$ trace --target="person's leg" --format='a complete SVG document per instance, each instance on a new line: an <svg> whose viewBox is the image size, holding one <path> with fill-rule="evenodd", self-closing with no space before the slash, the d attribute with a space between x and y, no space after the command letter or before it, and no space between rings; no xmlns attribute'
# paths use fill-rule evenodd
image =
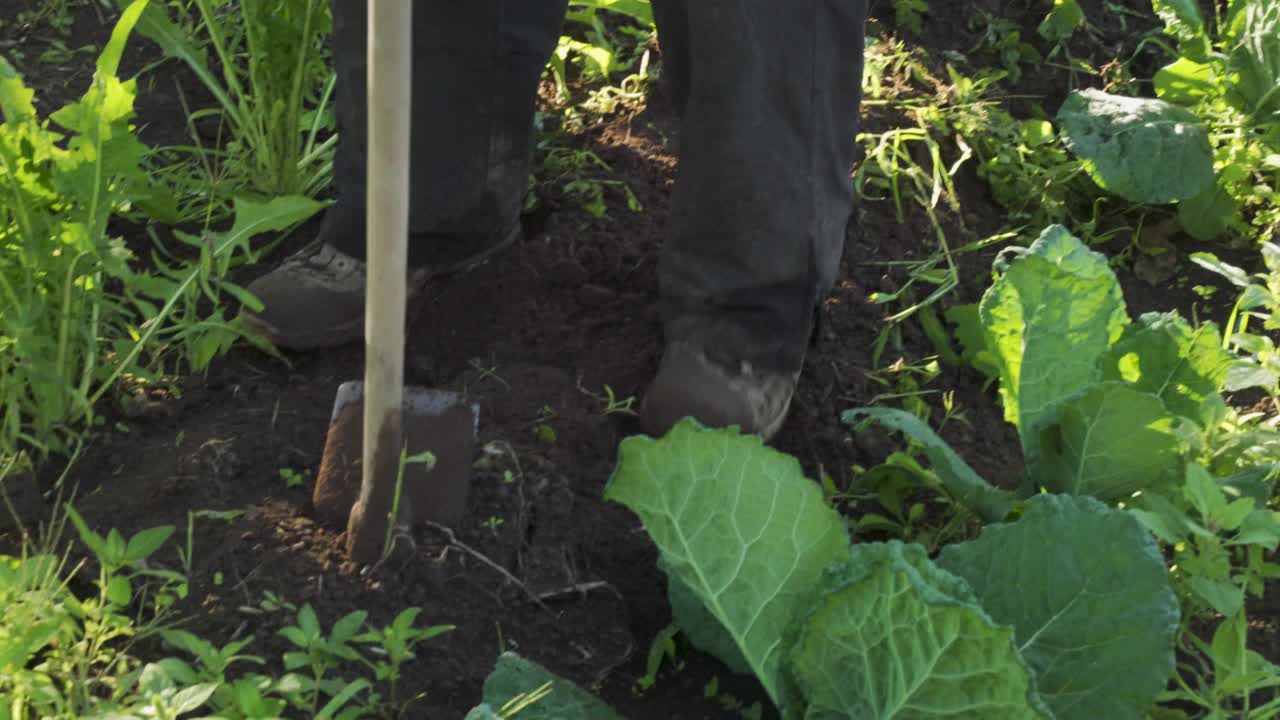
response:
<svg viewBox="0 0 1280 720"><path fill-rule="evenodd" d="M853 207L853 188L850 172L854 157L862 75L865 0L654 0L664 61L682 115L679 176L673 202L671 235L659 266L667 345L660 371L646 398L643 418L647 431L660 434L685 415L712 425L738 424L746 430L770 436L783 421L803 361L819 300L834 284Z"/></svg>
<svg viewBox="0 0 1280 720"><path fill-rule="evenodd" d="M476 263L515 239L528 183L538 80L559 35L567 0L419 0L415 3L412 105L413 118L409 260L416 280ZM327 211L317 244L248 287L266 306L262 313L245 313L246 320L279 345L299 350L357 340L363 324L367 129L367 2L363 0L330 0L334 23L332 45L336 78L335 106L340 137L334 163L335 204Z"/></svg>

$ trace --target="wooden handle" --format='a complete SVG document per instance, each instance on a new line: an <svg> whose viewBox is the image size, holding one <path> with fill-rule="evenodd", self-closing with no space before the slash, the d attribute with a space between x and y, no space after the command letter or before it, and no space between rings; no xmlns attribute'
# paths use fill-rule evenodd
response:
<svg viewBox="0 0 1280 720"><path fill-rule="evenodd" d="M360 528L349 526L348 546L368 549L359 554L367 556L376 540L379 551L387 525L401 445L401 421L408 234L411 118L412 0L368 0L368 105L367 246L366 353L362 480L359 504L363 516Z"/></svg>

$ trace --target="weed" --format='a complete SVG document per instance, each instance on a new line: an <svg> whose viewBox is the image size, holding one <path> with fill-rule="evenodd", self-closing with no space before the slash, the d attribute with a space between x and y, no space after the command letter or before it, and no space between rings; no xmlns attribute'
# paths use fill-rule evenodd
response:
<svg viewBox="0 0 1280 720"><path fill-rule="evenodd" d="M114 529L99 535L68 503L36 546L24 542L22 557L0 557L0 599L6 610L0 621L0 649L4 650L6 672L0 673L0 693L5 698L4 717L178 717L200 710L209 717L276 717L301 713L308 717L364 717L403 713L416 698L399 698L398 681L420 645L454 628L450 626L418 626L419 608L408 608L385 627L370 626L363 611L351 612L325 631L309 604L299 608L267 593L263 608L292 614L293 622L278 632L292 646L281 658L285 672L278 676L244 672L243 665L265 667L265 659L247 652L255 638L249 636L220 647L175 626L174 602L187 595L187 574L163 569L153 558L175 533L172 525L148 529L127 538ZM88 563L70 564L70 553L56 553L53 546L69 520L98 566L93 593L85 598L73 594L74 579ZM136 643L155 636L187 658L168 656L145 664L132 653ZM191 565L193 523L197 517L227 520L238 514L202 511L188 514L187 546L178 554L185 568ZM352 662L366 673L353 679L338 674Z"/></svg>
<svg viewBox="0 0 1280 720"><path fill-rule="evenodd" d="M98 61L93 83L82 98L49 117L68 132L57 133L35 112L32 96L12 67L0 58L0 211L0 295L7 309L0 320L0 387L5 406L0 426L0 454L28 447L43 456L73 448L84 426L94 423L94 405L123 379L139 385L160 376L151 369L173 354L199 371L246 332L223 308L203 312L202 302L221 300L224 293L255 307L256 301L226 279L235 258L249 255L249 240L258 233L284 229L318 211L320 204L285 198L265 204L238 201L236 222L228 232L176 236L198 253L199 262L155 260L154 273L135 267L132 254L122 239L109 235L109 222L133 203L152 202L166 194L142 168L145 149L135 137L131 121L136 82L119 80L116 73L127 38L149 5L139 1L123 14Z"/></svg>
<svg viewBox="0 0 1280 720"><path fill-rule="evenodd" d="M218 103L216 107L191 113L192 121L213 122L226 129L225 152L210 156L196 147L201 160L217 160L227 164L231 188L251 188L258 196L268 198L287 195L314 196L330 183L335 142L331 104L336 79L326 61L327 35L333 30L328 4L322 0L245 0L229 12L209 0L193 0L196 16L182 16L174 23L162 5L154 2L139 22L138 31L156 43L166 55L180 60L190 68ZM191 38L196 30L202 31L215 63Z"/></svg>
<svg viewBox="0 0 1280 720"><path fill-rule="evenodd" d="M284 482L287 488L293 488L300 487L308 481L310 476L310 471L299 472L291 468L281 468L278 472L279 476Z"/></svg>
<svg viewBox="0 0 1280 720"><path fill-rule="evenodd" d="M897 26L913 33L920 34L923 29L923 17L929 10L929 4L924 0L893 0L895 20Z"/></svg>
<svg viewBox="0 0 1280 720"><path fill-rule="evenodd" d="M637 415L634 407L637 400L635 396L628 396L624 398L619 398L613 388L607 384L603 385L602 392L597 393L583 387L581 377L579 377L576 384L580 392L598 402L602 407L603 414L608 415L620 414L625 415Z"/></svg>

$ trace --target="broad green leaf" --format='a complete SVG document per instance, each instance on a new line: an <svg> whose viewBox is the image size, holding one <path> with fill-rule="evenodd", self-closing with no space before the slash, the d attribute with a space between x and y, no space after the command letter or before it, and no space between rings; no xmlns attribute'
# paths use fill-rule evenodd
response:
<svg viewBox="0 0 1280 720"><path fill-rule="evenodd" d="M639 436L621 442L618 465L605 491L605 498L625 504L640 517L671 571L683 581L735 641L744 658L779 707L791 705L782 671L784 648L799 616L812 608L817 584L825 566L844 557L849 542L842 517L825 503L820 487L805 477L797 460L766 447L758 436L740 434L736 429L710 430L687 418L660 440Z"/></svg>
<svg viewBox="0 0 1280 720"><path fill-rule="evenodd" d="M322 630L317 616L312 606L307 602L299 611L297 617L297 626L308 640L317 639L323 639Z"/></svg>
<svg viewBox="0 0 1280 720"><path fill-rule="evenodd" d="M1272 496L1274 481L1280 471L1280 465L1268 463L1248 467L1226 477L1218 477L1217 481L1227 495L1231 497L1251 497L1259 506L1265 505Z"/></svg>
<svg viewBox="0 0 1280 720"><path fill-rule="evenodd" d="M128 541L124 556L124 563L129 564L136 563L149 557L161 547L175 531L174 526L161 526L139 532Z"/></svg>
<svg viewBox="0 0 1280 720"><path fill-rule="evenodd" d="M104 77L118 75L119 63L129 36L132 32L140 17L149 4L149 0L134 0L121 14L112 31L110 39L104 47L97 60L97 73Z"/></svg>
<svg viewBox="0 0 1280 720"><path fill-rule="evenodd" d="M1135 390L1118 381L1099 384L1061 404L1057 421L1044 429L1040 455L1035 463L1029 465L1031 485L1056 493L1092 496L1108 502L1123 499L1140 490L1176 487L1181 481L1184 465L1180 442L1174 432L1174 420L1158 396Z"/></svg>
<svg viewBox="0 0 1280 720"><path fill-rule="evenodd" d="M1237 613L1244 607L1245 595L1244 588L1237 585L1228 580L1218 579L1197 575L1192 575L1186 579L1187 585L1206 606L1225 616L1229 617Z"/></svg>
<svg viewBox="0 0 1280 720"><path fill-rule="evenodd" d="M1181 226L1192 238L1205 242L1214 240L1231 227L1241 222L1240 208L1235 198L1216 183L1209 190L1178 204L1178 215Z"/></svg>
<svg viewBox="0 0 1280 720"><path fill-rule="evenodd" d="M1161 20L1165 23L1166 33L1179 41L1181 53L1188 58L1201 59L1207 56L1211 48L1204 21L1196 0L1152 0L1153 9Z"/></svg>
<svg viewBox="0 0 1280 720"><path fill-rule="evenodd" d="M1095 89L1074 92L1063 105L1058 116L1069 148L1079 156L1090 175L1100 186L1133 202L1153 204L1167 204L1194 197L1208 190L1214 182L1213 152L1205 129L1197 116L1189 110L1161 100L1112 95Z"/></svg>
<svg viewBox="0 0 1280 720"><path fill-rule="evenodd" d="M922 446L934 472L941 478L949 493L959 502L987 522L998 522L1006 518L1012 507L1012 496L992 486L981 477L941 438L924 422L914 415L900 410L889 408L864 408L845 412L842 419L846 424L854 425L864 418L869 418L891 430L903 433Z"/></svg>
<svg viewBox="0 0 1280 720"><path fill-rule="evenodd" d="M1089 498L1044 495L1029 499L1024 517L1015 523L988 526L976 540L945 547L937 564L969 582L982 608L997 622L1014 626L1016 645L1034 671L1038 690L1059 720L1137 720L1144 717L1156 694L1164 689L1174 669L1174 638L1179 626L1180 611L1158 545L1137 519Z"/></svg>
<svg viewBox="0 0 1280 720"><path fill-rule="evenodd" d="M182 714L192 712L204 705L221 686L217 683L203 683L186 687L176 693L170 701L171 711L177 714Z"/></svg>
<svg viewBox="0 0 1280 720"><path fill-rule="evenodd" d="M1168 544L1172 545L1184 541L1187 535L1184 528L1175 517L1144 509L1130 508L1129 512L1134 515L1158 538Z"/></svg>
<svg viewBox="0 0 1280 720"><path fill-rule="evenodd" d="M502 716L497 713L492 707L487 704L483 704L474 708L465 716L464 720L503 720Z"/></svg>
<svg viewBox="0 0 1280 720"><path fill-rule="evenodd" d="M1239 530L1246 518L1254 512L1255 502L1250 498L1240 498L1229 503L1213 517L1213 522L1216 528L1220 530L1233 532Z"/></svg>
<svg viewBox="0 0 1280 720"><path fill-rule="evenodd" d="M862 718L867 720L949 718L1044 718L1029 668L1013 645L1011 628L996 623L979 607L965 582L930 563L922 546L890 543L853 545L847 562L835 565L823 580L826 591L808 619L792 654L791 667L808 706L807 718Z"/></svg>
<svg viewBox="0 0 1280 720"><path fill-rule="evenodd" d="M252 238L263 233L284 231L291 228L313 216L325 207L326 203L299 196L284 196L261 202L242 197L234 198L235 219L232 228L215 241L215 255L224 256L224 247L242 245Z"/></svg>
<svg viewBox="0 0 1280 720"><path fill-rule="evenodd" d="M485 707L502 709L516 697L533 695L549 685L550 693L516 714L517 720L620 720L620 717L599 700L569 682L554 675L543 667L508 651L498 659L495 669L484 682L483 699ZM488 717L482 713L479 717Z"/></svg>
<svg viewBox="0 0 1280 720"><path fill-rule="evenodd" d="M1280 544L1280 523L1275 512L1267 509L1255 509L1243 519L1236 535L1228 541L1227 545L1257 545L1272 553Z"/></svg>
<svg viewBox="0 0 1280 720"><path fill-rule="evenodd" d="M331 720L336 717L351 718L359 717L358 714L345 713L338 715L345 705L361 692L371 688L371 683L364 677L339 685L340 689L335 692L328 690L332 695L331 699L319 711L316 715L316 720Z"/></svg>
<svg viewBox="0 0 1280 720"><path fill-rule="evenodd" d="M1233 11L1229 32L1234 45L1230 53L1230 63L1232 70L1232 93L1237 105L1257 123L1280 121L1280 2L1250 2Z"/></svg>
<svg viewBox="0 0 1280 720"><path fill-rule="evenodd" d="M26 86L18 72L4 57L0 55L0 120L6 123L15 125L36 118L35 108L33 103L34 91Z"/></svg>
<svg viewBox="0 0 1280 720"><path fill-rule="evenodd" d="M69 504L64 504L66 515L76 529L82 541L99 560L103 561L108 551L106 541L102 536L91 530L78 512Z"/></svg>
<svg viewBox="0 0 1280 720"><path fill-rule="evenodd" d="M1123 380L1131 389L1154 394L1161 399L1170 412L1205 425L1204 406L1205 399L1221 390L1234 357L1222 348L1220 333L1215 324L1207 323L1193 329L1176 312L1167 314L1147 313L1126 328L1122 337L1109 350L1102 360L1102 380Z"/></svg>
<svg viewBox="0 0 1280 720"><path fill-rule="evenodd" d="M1039 35L1050 42L1060 42L1071 37L1080 26L1084 24L1086 17L1077 0L1054 0L1054 6L1041 23L1038 29Z"/></svg>
<svg viewBox="0 0 1280 720"><path fill-rule="evenodd" d="M1245 612L1230 613L1218 627L1214 634L1211 647L1211 655L1214 667L1214 680L1219 692L1234 694L1241 691L1257 690L1270 678L1274 685L1277 669L1268 661L1249 649L1247 645L1249 622Z"/></svg>
<svg viewBox="0 0 1280 720"><path fill-rule="evenodd" d="M358 634L363 626L368 616L367 611L359 610L350 613L336 621L331 629L328 642L332 644L345 644Z"/></svg>
<svg viewBox="0 0 1280 720"><path fill-rule="evenodd" d="M113 604L120 607L125 607L129 605L132 599L132 586L128 577L121 575L115 575L110 578L106 590L106 598Z"/></svg>
<svg viewBox="0 0 1280 720"><path fill-rule="evenodd" d="M1218 484L1200 464L1193 463L1186 465L1183 488L1183 494L1203 519L1208 520L1225 511L1227 504L1227 499L1223 490Z"/></svg>
<svg viewBox="0 0 1280 720"><path fill-rule="evenodd" d="M1243 269L1220 260L1215 254L1204 252L1190 254L1189 259L1195 264L1226 279L1233 285L1241 289L1246 288L1250 285L1250 275Z"/></svg>
<svg viewBox="0 0 1280 720"><path fill-rule="evenodd" d="M1219 84L1214 65L1199 62L1183 57L1157 71L1153 79L1153 85L1159 98L1171 102L1187 106L1194 106L1219 92Z"/></svg>
<svg viewBox="0 0 1280 720"><path fill-rule="evenodd" d="M191 36L169 18L165 2L149 3L137 21L136 31L156 43L165 55L182 61L192 70L232 119L237 117L237 104L233 102L217 77L207 66L205 55L193 40ZM123 5L125 0L117 0L117 5Z"/></svg>
<svg viewBox="0 0 1280 720"><path fill-rule="evenodd" d="M1008 263L1006 271L985 294L979 308L989 350L998 368L1006 419L1019 428L1027 461L1032 464L1038 455L1040 429L1054 419L1056 404L1100 380L1099 361L1113 341L1119 338L1128 320L1120 287L1104 255L1092 251L1061 226L1047 228L1038 240Z"/></svg>
<svg viewBox="0 0 1280 720"><path fill-rule="evenodd" d="M673 573L664 560L660 556L658 564L668 578L668 596L674 622L693 647L718 659L734 672L749 675L753 671L734 639L711 613L698 595L694 593L678 574Z"/></svg>
<svg viewBox="0 0 1280 720"><path fill-rule="evenodd" d="M1280 382L1280 377L1266 368L1249 361L1234 363L1230 369L1224 389L1229 392L1235 392L1255 388L1267 390L1273 390Z"/></svg>
<svg viewBox="0 0 1280 720"><path fill-rule="evenodd" d="M955 335L961 346L961 358L976 369L990 377L998 377L999 370L990 350L987 346L978 304L974 303L955 306L946 311L945 318L955 325Z"/></svg>

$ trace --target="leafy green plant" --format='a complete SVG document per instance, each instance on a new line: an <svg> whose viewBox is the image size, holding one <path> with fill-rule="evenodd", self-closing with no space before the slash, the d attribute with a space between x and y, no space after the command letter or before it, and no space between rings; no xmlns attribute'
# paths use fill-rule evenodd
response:
<svg viewBox="0 0 1280 720"><path fill-rule="evenodd" d="M1043 58L1039 51L1030 43L1024 41L1018 23L1006 17L986 12L979 12L974 15L969 24L970 29L979 34L979 39L971 52L994 56L1010 81L1016 84L1022 78L1023 64L1035 64L1041 62Z"/></svg>
<svg viewBox="0 0 1280 720"><path fill-rule="evenodd" d="M351 718L402 713L409 701L399 701L396 688L405 664L413 659L416 646L450 630L452 626L419 627L414 624L421 610L413 607L402 611L389 626L378 628L367 625L364 611L353 612L336 621L326 633L310 604L294 611L296 622L278 631L294 648L283 655L285 674L275 677L260 673L239 674L233 679L230 672L233 666L248 664L264 666L264 658L242 652L255 638L240 639L220 648L191 633L179 630L164 632L165 642L195 659L194 665L177 658L167 658L155 664L166 676L181 684L206 684L217 688L208 698L208 706L222 717L235 719L279 716L289 709L315 718ZM352 680L338 674L340 667L350 663L365 667L369 674ZM385 683L391 695L386 700L374 690L378 683Z"/></svg>
<svg viewBox="0 0 1280 720"><path fill-rule="evenodd" d="M1077 0L1054 0L1052 9L1046 16L1038 28L1038 35L1051 42L1060 43L1072 36L1078 28L1086 22L1086 17Z"/></svg>
<svg viewBox="0 0 1280 720"><path fill-rule="evenodd" d="M1258 595L1280 569L1266 557L1280 542L1280 523L1268 506L1277 469L1277 433L1228 408L1220 394L1239 361L1225 349L1216 329L1210 323L1194 329L1175 314L1146 314L1134 322L1128 317L1117 281L1104 257L1091 251L1060 227L1051 227L1029 248L1010 248L996 261L997 277L979 305L953 309L967 360L998 379L1007 419L1018 428L1026 461L1019 494L998 490L979 476L919 418L893 409L871 408L847 412L846 422L875 421L912 439L951 498L991 523L1012 513L1019 498L1046 492L1091 496L1125 506L1167 545L1175 567L1173 576L1187 619L1178 642L1193 656L1200 650L1195 632L1214 612L1230 619L1243 611L1246 592ZM1248 707L1237 698L1270 683L1267 674L1245 673L1250 680L1207 679L1194 666L1178 676L1184 693L1198 692L1197 699Z"/></svg>
<svg viewBox="0 0 1280 720"><path fill-rule="evenodd" d="M1195 253L1190 258L1193 262L1225 279L1238 290L1239 294L1227 321L1224 344L1228 348L1247 356L1250 361L1234 364L1228 374L1226 389L1234 391L1255 387L1263 388L1273 395L1280 391L1280 356L1269 333L1280 328L1280 246L1265 241L1260 248L1267 272L1251 274L1243 269L1225 262L1211 253ZM1261 332L1257 331L1254 321L1261 321Z"/></svg>
<svg viewBox="0 0 1280 720"><path fill-rule="evenodd" d="M648 0L571 0L566 18L569 32L562 36L548 63L548 68L556 83L558 100L568 103L570 96L568 69L575 61L586 81L609 83L615 74L630 71L645 63L645 47L656 32L652 10ZM641 67L636 80L624 80L620 87L624 92L638 89L628 85L644 78L647 68ZM623 22L606 22L610 16Z"/></svg>
<svg viewBox="0 0 1280 720"><path fill-rule="evenodd" d="M278 474L288 488L294 488L302 486L307 480L310 474L309 471L300 472L291 468L279 468Z"/></svg>
<svg viewBox="0 0 1280 720"><path fill-rule="evenodd" d="M824 503L819 487L804 477L797 461L733 430L710 431L687 419L662 439L626 439L605 496L636 511L658 547L669 579L673 614L692 643L722 659L732 669L754 673L786 717L978 717L1139 718L1173 671L1173 642L1179 611L1156 542L1135 518L1088 498L1047 495L1028 500L1019 521L990 526L974 541L949 546L932 562L921 546L896 543L849 544L843 519Z"/></svg>
<svg viewBox="0 0 1280 720"><path fill-rule="evenodd" d="M475 708L466 716L466 720L504 720L515 717L525 720L619 720L619 716L598 700L573 684L554 675L541 666L508 651L500 656L493 671L484 683L483 703Z"/></svg>
<svg viewBox="0 0 1280 720"><path fill-rule="evenodd" d="M378 659L366 662L374 673L375 680L389 684L390 702L394 707L399 705L397 687L404 664L415 658L414 650L418 645L446 632L453 630L453 626L440 625L427 627L416 627L415 622L422 609L418 608L408 608L397 615L391 624L382 628L371 628L355 638L356 642L367 644L376 650Z"/></svg>
<svg viewBox="0 0 1280 720"><path fill-rule="evenodd" d="M0 621L0 694L5 700L0 717L93 717L127 713L172 718L200 707L215 689L207 684L180 686L157 684L150 665L142 665L133 654L133 644L163 630L176 600L187 593L185 575L146 566L146 561L166 542L175 528L161 527L145 530L127 539L114 529L104 536L92 531L68 504L64 516L56 517L43 548L16 558L0 556L0 602L6 610ZM97 563L96 593L78 598L69 586L83 565L68 566L68 557L51 551L66 522L62 517L69 519Z"/></svg>
<svg viewBox="0 0 1280 720"><path fill-rule="evenodd" d="M143 3L125 13L97 62L93 84L83 96L48 118L67 132L56 132L35 113L33 95L13 68L0 57L0 246L0 303L0 388L5 406L0 436L0 453L13 453L20 443L43 453L68 450L78 436L74 426L92 416L91 396L103 385L103 366L110 349L99 338L127 338L128 313L122 303L108 292L111 281L128 273L124 242L109 235L108 220L149 186L138 164L143 151L129 124L136 85L115 77L122 51Z"/></svg>
<svg viewBox="0 0 1280 720"><path fill-rule="evenodd" d="M1135 202L1151 204L1166 204L1194 198L1210 189L1214 181L1213 154L1207 130L1192 111L1162 100L1113 95L1097 90L1082 90L1072 94L1061 108L1059 115L1070 149L1078 155L1093 178L1102 187Z"/></svg>
<svg viewBox="0 0 1280 720"><path fill-rule="evenodd" d="M246 666L266 667L265 659L246 651L255 640L251 635L219 647L193 633L176 627L175 602L187 594L187 576L148 562L175 532L171 526L149 529L127 538L113 528L104 535L95 532L69 504L50 526L44 549L15 558L0 556L0 601L6 609L0 623L0 718L156 717L173 719L201 709L210 717L237 719L279 717L288 712L318 718L351 718L403 713L413 699L397 696L398 681L420 645L454 628L418 625L419 608L405 609L385 628L369 625L362 610L341 618L326 632L309 604L297 610L282 602L296 620L279 631L293 648L282 655L283 675L244 671ZM79 597L70 588L84 564L69 565L69 556L49 552L68 520L97 564L96 593ZM135 643L157 635L181 654L143 663L134 652ZM351 680L346 675L352 664L365 672Z"/></svg>
<svg viewBox="0 0 1280 720"><path fill-rule="evenodd" d="M1207 23L1196 3L1170 0L1152 0L1153 8L1165 23L1165 33L1178 44L1174 59L1152 79L1158 99L1127 98L1096 91L1079 91L1068 100L1059 115L1070 146L1080 156L1099 185L1134 202L1154 204L1178 203L1178 216L1186 233L1206 241L1228 232L1265 239L1280 227L1280 214L1276 201L1280 194L1280 6L1265 0L1229 0L1224 14Z"/></svg>
<svg viewBox="0 0 1280 720"><path fill-rule="evenodd" d="M292 195L313 197L329 185L332 172L332 153L336 141L331 104L336 79L327 63L327 38L333 27L328 4L322 0L248 0L225 7L210 0L194 0L196 17L181 15L175 23L162 2L152 2L138 22L138 31L157 44L164 54L187 65L215 99L217 107L193 111L191 121L216 122L227 129L225 141L217 154L230 173L225 185L240 194L248 190L261 199ZM203 33L204 45L195 40L197 33ZM196 148L201 157L210 154Z"/></svg>
<svg viewBox="0 0 1280 720"><path fill-rule="evenodd" d="M43 455L70 450L94 416L94 406L124 378L144 384L166 358L201 370L246 333L218 302L230 296L255 306L256 301L226 279L234 263L251 257L250 239L262 233L287 229L318 211L322 204L299 198L279 198L267 203L236 201L236 221L227 232L209 231L199 236L175 233L190 251L185 258L153 256L153 270L141 267L125 242L109 233L109 221L134 203L154 202L166 193L143 169L146 148L137 141L131 122L137 83L116 77L127 38L150 4L137 0L122 15L98 61L92 86L81 99L43 119L36 112L32 92L0 57L0 216L0 295L0 394L5 405L0 429L0 454L30 448Z"/></svg>
<svg viewBox="0 0 1280 720"><path fill-rule="evenodd" d="M1215 428L1229 415L1220 394L1233 359L1224 349L1212 323L1194 329L1175 314L1146 314L1134 322L1128 317L1119 285L1104 256L1089 250L1061 226L1054 226L1029 247L1008 249L996 261L998 276L978 306L953 309L948 316L957 323L966 358L998 378L1006 419L1018 428L1027 467L1020 479L1024 496L1041 490L1092 495L1108 502L1123 501L1138 492L1167 490L1180 484L1187 462L1211 451ZM989 500L990 488L967 469L955 470L952 462L949 485L956 496ZM1233 462L1212 467L1221 477L1248 469ZM898 427L928 446L939 442L933 437L921 437L918 428ZM883 422L884 411L850 412L850 422L867 415ZM981 503L975 508L991 521L994 507Z"/></svg>
<svg viewBox="0 0 1280 720"><path fill-rule="evenodd" d="M893 5L896 26L917 34L922 32L924 15L929 11L928 3L924 0L894 0Z"/></svg>
<svg viewBox="0 0 1280 720"><path fill-rule="evenodd" d="M1173 549L1173 576L1190 614L1212 610L1230 619L1244 610L1246 594L1262 598L1266 581L1280 576L1280 564L1269 561L1266 556L1280 546L1280 519L1266 506L1270 494L1231 479L1217 482L1200 464L1188 465L1186 478L1179 494L1145 496L1132 510L1156 535Z"/></svg>
<svg viewBox="0 0 1280 720"><path fill-rule="evenodd" d="M1176 677L1177 687L1162 694L1162 701L1186 703L1212 717L1232 717L1244 720L1261 720L1275 717L1280 710L1280 698L1256 704L1251 693L1273 689L1280 685L1280 668L1247 647L1248 625L1243 611L1220 623L1209 644L1190 633L1183 635L1191 642L1181 650L1192 662L1183 663L1182 672ZM1168 717L1187 718L1188 714L1177 711Z"/></svg>

